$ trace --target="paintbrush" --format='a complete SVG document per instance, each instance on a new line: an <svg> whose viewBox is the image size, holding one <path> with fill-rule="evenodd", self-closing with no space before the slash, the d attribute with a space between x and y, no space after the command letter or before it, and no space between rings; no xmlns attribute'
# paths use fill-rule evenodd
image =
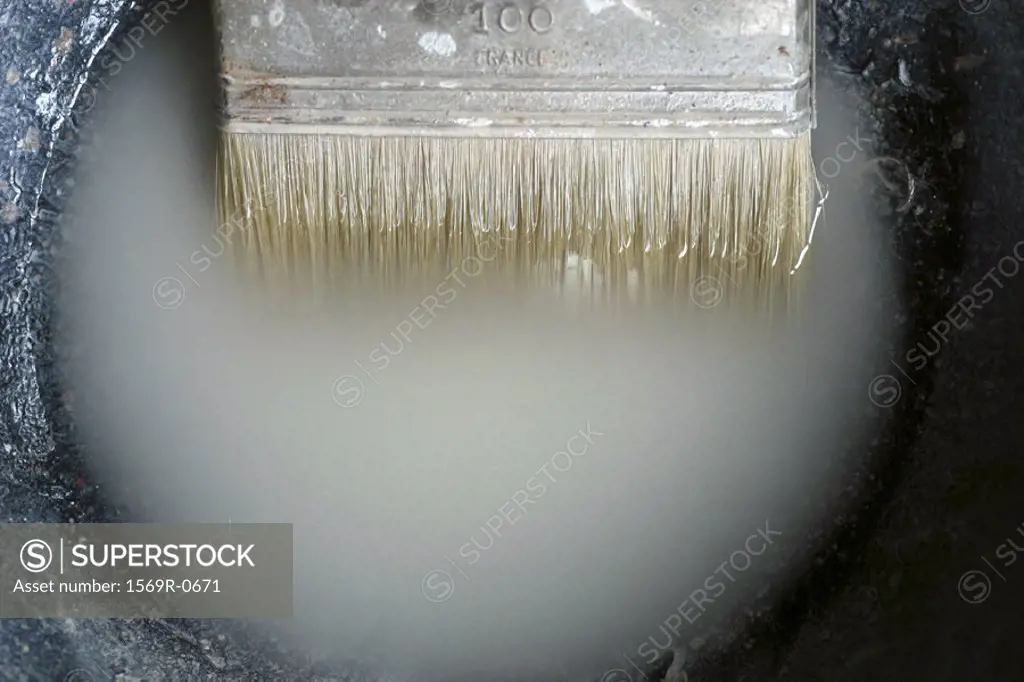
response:
<svg viewBox="0 0 1024 682"><path fill-rule="evenodd" d="M218 0L215 4L221 42L223 101L217 196L222 220L245 215L239 250L256 270L320 282L371 276L388 282L478 259L488 268L543 282L583 277L599 293L672 295L717 287L771 301L790 289L813 236L815 185L810 137L815 123L813 38L814 14L811 0L707 0L703 2L628 0Z"/></svg>

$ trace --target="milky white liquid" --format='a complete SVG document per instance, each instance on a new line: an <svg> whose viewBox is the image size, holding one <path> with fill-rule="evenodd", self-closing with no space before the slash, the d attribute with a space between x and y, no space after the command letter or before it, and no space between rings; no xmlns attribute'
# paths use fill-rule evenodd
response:
<svg viewBox="0 0 1024 682"><path fill-rule="evenodd" d="M68 366L80 425L105 493L159 520L295 523L295 619L281 628L303 645L338 656L457 676L483 670L516 678L594 675L623 664L620 653L642 662L637 650L689 594L766 522L782 535L692 624L683 622L677 644L682 645L788 574L774 571L805 547L804 534L828 501L821 492L842 474L839 444L861 437L856 427L881 341L876 310L886 279L875 263L878 229L850 198L861 181L854 161L831 181L828 220L817 233L800 321L767 328L763 320L682 303L664 311L608 314L553 295L522 303L512 293L468 284L381 368L370 356L383 343L396 349L395 328L439 282L380 301L367 291L348 290L327 308L296 301L282 310L246 294L226 255L195 264L190 256L205 246L214 255L211 94L185 17L127 62L96 113L96 139L84 152L68 226L61 311L72 356ZM826 154L856 126L824 115L820 143ZM590 442L576 438L570 468L556 453L589 427ZM532 480L531 503L514 505Z"/></svg>

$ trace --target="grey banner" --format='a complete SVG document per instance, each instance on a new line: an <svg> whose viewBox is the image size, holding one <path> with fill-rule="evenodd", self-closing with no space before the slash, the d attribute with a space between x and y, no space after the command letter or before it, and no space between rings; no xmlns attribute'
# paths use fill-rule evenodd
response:
<svg viewBox="0 0 1024 682"><path fill-rule="evenodd" d="M290 618L292 614L293 580L292 524L224 524L0 524L0 618Z"/></svg>

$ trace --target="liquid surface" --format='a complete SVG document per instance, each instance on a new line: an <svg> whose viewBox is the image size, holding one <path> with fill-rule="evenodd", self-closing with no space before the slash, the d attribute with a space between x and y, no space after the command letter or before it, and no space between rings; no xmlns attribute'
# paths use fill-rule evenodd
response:
<svg viewBox="0 0 1024 682"><path fill-rule="evenodd" d="M192 48L195 30L184 17L128 61L96 111L94 140L86 146L66 233L62 316L77 417L107 494L156 520L295 523L295 620L279 627L303 645L344 657L460 676L477 671L574 677L626 666L620 654L642 663L655 648L682 647L788 574L827 501L822 492L843 473L838 444L866 436L855 429L884 339L877 330L887 274L875 267L879 236L856 197L867 156L845 165L830 183L829 216L816 235L800 315L783 324L741 314L727 305L605 310L571 295L529 295L468 275L461 286L446 274L387 296L357 287L338 292L330 306L254 291L238 278L213 229L212 96L205 58ZM679 623L666 643L665 619L706 583L765 524L778 536L742 570L731 570L723 591ZM819 139L827 157L857 124L825 118ZM430 294L445 305L423 310Z"/></svg>

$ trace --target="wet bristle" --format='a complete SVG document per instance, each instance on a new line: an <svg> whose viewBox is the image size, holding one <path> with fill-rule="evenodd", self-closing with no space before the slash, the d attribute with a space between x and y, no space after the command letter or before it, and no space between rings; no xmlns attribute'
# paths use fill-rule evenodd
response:
<svg viewBox="0 0 1024 682"><path fill-rule="evenodd" d="M233 241L243 261L256 273L329 287L340 282L371 279L385 287L451 267L502 273L545 286L576 278L597 298L693 298L694 288L718 287L736 300L785 305L793 296L812 233L815 183L809 133L793 138L643 140L398 137L285 134L225 133L219 150L218 199L221 227L241 236Z"/></svg>

